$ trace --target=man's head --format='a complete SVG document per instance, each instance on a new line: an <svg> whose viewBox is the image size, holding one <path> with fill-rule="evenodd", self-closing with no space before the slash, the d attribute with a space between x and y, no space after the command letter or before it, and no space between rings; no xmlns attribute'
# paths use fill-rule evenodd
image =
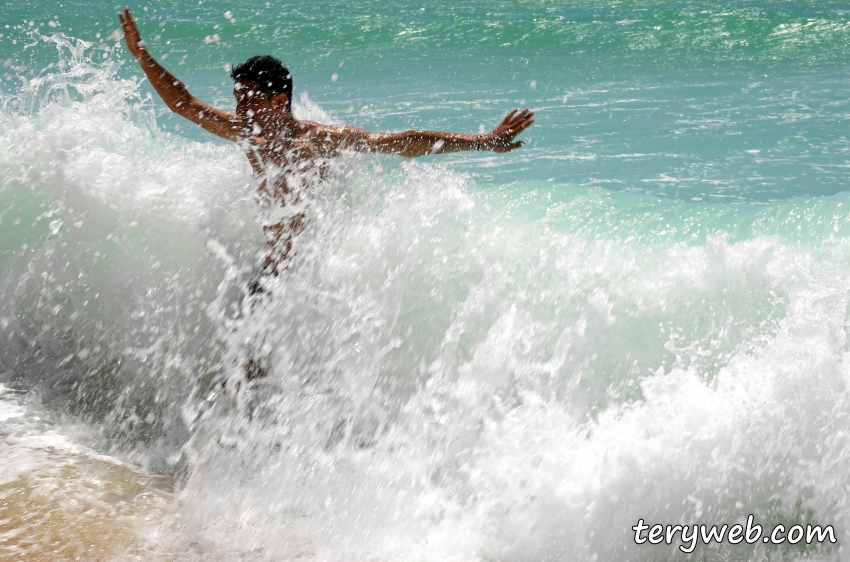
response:
<svg viewBox="0 0 850 562"><path fill-rule="evenodd" d="M237 84L236 91L245 94L251 90L254 95L253 88L264 95L270 101L280 94L286 94L285 110L291 112L292 84L292 76L286 67L277 59L267 55L253 57L232 69L231 76Z"/></svg>

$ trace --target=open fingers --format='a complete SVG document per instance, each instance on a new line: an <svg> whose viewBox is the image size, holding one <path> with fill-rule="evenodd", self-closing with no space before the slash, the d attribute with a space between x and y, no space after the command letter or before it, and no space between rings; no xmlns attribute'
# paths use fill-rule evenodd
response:
<svg viewBox="0 0 850 562"><path fill-rule="evenodd" d="M500 127L512 127L532 119L534 114L532 110L526 109L521 110L516 109L509 113L507 117L503 121Z"/></svg>
<svg viewBox="0 0 850 562"><path fill-rule="evenodd" d="M513 123L517 123L525 121L533 118L533 111L526 108L516 114L511 121ZM517 112L515 110L512 114Z"/></svg>
<svg viewBox="0 0 850 562"><path fill-rule="evenodd" d="M128 7L124 9L123 14L119 13L118 16L119 20L124 28L129 30L135 28L135 22L130 12Z"/></svg>
<svg viewBox="0 0 850 562"><path fill-rule="evenodd" d="M511 140L516 136L529 127L534 122L533 113L529 110L525 109L513 117L510 121L504 122L494 131L494 134L507 140Z"/></svg>
<svg viewBox="0 0 850 562"><path fill-rule="evenodd" d="M512 128L516 129L519 133L524 130L534 123L533 113L529 111L528 113L515 120L512 124Z"/></svg>
<svg viewBox="0 0 850 562"><path fill-rule="evenodd" d="M500 125L495 128L489 136L487 143L487 148L496 152L508 152L524 145L524 141L514 141L514 138L528 128L534 123L534 112L527 108L521 110L517 109L512 110L504 119Z"/></svg>

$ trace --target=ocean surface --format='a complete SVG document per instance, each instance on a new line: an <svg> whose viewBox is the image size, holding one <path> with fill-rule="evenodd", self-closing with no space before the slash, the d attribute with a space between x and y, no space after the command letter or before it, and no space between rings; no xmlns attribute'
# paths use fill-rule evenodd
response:
<svg viewBox="0 0 850 562"><path fill-rule="evenodd" d="M294 73L296 117L386 131L418 129L487 133L514 107L537 112L524 147L509 154L471 152L421 158L344 154L306 197L307 228L297 240L291 270L265 281L266 294L248 298L247 287L260 270L265 245L250 167L240 150L168 112L120 41L116 4L77 1L1 2L0 7L0 560L493 562L682 560L677 545L634 544L634 524L735 524L752 514L761 525L833 525L838 543L818 545L699 545L693 560L850 560L850 207L850 5L839 1L457 0L452 2L173 0L131 6L150 51L198 97L227 110L235 108L229 68L256 54L273 54ZM267 375L250 383L232 384L247 348L266 357Z"/></svg>

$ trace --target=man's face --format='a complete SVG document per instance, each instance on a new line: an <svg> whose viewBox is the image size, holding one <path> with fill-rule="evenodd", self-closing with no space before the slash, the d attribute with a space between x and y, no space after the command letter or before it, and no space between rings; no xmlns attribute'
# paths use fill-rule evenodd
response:
<svg viewBox="0 0 850 562"><path fill-rule="evenodd" d="M237 102L236 113L242 118L254 122L259 122L261 123L267 119L275 109L271 101L262 92L258 91L256 83L244 81L237 81L234 86L234 96Z"/></svg>

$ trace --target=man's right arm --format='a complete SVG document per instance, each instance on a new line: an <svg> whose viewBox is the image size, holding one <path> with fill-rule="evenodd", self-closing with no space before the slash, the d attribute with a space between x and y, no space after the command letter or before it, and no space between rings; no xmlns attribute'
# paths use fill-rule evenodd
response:
<svg viewBox="0 0 850 562"><path fill-rule="evenodd" d="M123 15L118 16L124 30L125 42L130 53L138 62L155 90L169 108L176 113L198 125L213 134L231 141L239 140L241 131L240 122L235 114L217 109L195 98L181 81L176 78L154 59L147 50L140 36L135 22L130 13L129 8L125 8Z"/></svg>

